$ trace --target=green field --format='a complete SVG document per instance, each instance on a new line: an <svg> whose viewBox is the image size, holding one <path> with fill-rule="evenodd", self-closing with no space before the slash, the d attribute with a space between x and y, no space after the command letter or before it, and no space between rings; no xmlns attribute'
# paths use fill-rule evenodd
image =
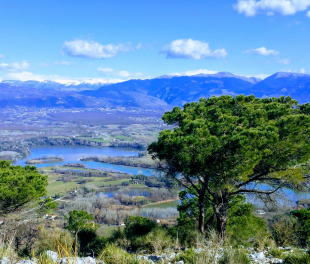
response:
<svg viewBox="0 0 310 264"><path fill-rule="evenodd" d="M105 181L112 178L103 174L102 177L79 177L69 182L64 183L63 181L57 181L56 179L65 175L57 174L53 172L54 168L52 165L47 167L43 167L39 169L43 174L48 176L48 180L49 184L47 187L47 196L53 196L56 194L64 195L74 189L78 189L83 187L86 185L94 185L100 187L111 187L122 184L122 182L130 180L130 176L128 176L128 179L124 179L109 181ZM57 169L66 169L84 171L96 171L98 170L84 168L68 167L59 166ZM83 180L92 180L82 184L78 184ZM112 175L114 174L109 172L108 175Z"/></svg>
<svg viewBox="0 0 310 264"><path fill-rule="evenodd" d="M100 138L85 137L78 137L81 139L92 141L97 142L110 143L110 141Z"/></svg>

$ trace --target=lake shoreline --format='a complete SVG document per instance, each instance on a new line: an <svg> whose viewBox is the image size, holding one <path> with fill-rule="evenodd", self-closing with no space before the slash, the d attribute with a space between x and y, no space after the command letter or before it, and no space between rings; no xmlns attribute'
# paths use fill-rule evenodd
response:
<svg viewBox="0 0 310 264"><path fill-rule="evenodd" d="M140 207L142 208L150 207L152 206L161 204L166 203L177 201L181 200L178 198L174 199L170 199L162 201L160 201L153 203L147 204Z"/></svg>
<svg viewBox="0 0 310 264"><path fill-rule="evenodd" d="M139 158L141 162L141 159L138 157L134 158L134 156L126 157L117 157L119 156L113 157L109 156L105 158L93 157L81 158L80 161L91 161L100 163L111 164L119 165L123 166L139 168L148 169L155 169L157 168L156 164L139 163L139 164L132 163L128 164L129 163L128 158L131 158L131 161L139 161ZM128 159L127 160L127 161L124 160Z"/></svg>

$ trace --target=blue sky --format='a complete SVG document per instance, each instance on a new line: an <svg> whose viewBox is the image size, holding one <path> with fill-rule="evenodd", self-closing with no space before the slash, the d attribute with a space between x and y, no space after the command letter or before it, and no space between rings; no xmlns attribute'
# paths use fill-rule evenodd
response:
<svg viewBox="0 0 310 264"><path fill-rule="evenodd" d="M1 0L0 5L0 79L73 80L97 79L106 80L121 80L133 78L152 78L167 74L194 74L200 72L210 72L225 71L248 76L267 76L279 71L310 72L309 59L310 0L227 0L223 1L205 0L137 0L133 1L123 0L55 0L51 1L23 0Z"/></svg>

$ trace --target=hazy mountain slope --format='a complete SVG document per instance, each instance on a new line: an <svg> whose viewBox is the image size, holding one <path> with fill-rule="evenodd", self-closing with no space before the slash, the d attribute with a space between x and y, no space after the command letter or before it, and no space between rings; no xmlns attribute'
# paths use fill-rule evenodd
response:
<svg viewBox="0 0 310 264"><path fill-rule="evenodd" d="M253 86L252 89L254 92L259 91L265 96L269 97L290 96L297 100L301 103L310 102L310 75L306 74L295 73L279 72L267 78Z"/></svg>
<svg viewBox="0 0 310 264"><path fill-rule="evenodd" d="M218 96L224 94L236 95L241 93L250 94L250 90L253 85L252 82L231 76L201 76L184 76L180 77L163 77L154 79L142 80L131 80L124 82L102 87L94 91L84 91L79 94L81 94L98 98L102 97L118 101L129 102L138 106L145 103L143 102L153 96L154 103L158 103L157 99L159 99L170 105L182 105L186 102L199 100L199 98L211 96L213 95Z"/></svg>
<svg viewBox="0 0 310 264"><path fill-rule="evenodd" d="M110 101L103 98L97 98L85 96L79 94L74 92L70 92L48 89L40 89L25 87L19 87L11 86L5 83L0 83L0 108L8 108L10 107L21 106L43 108L80 108L91 107L89 108L99 107L114 106L114 102L110 102Z"/></svg>
<svg viewBox="0 0 310 264"><path fill-rule="evenodd" d="M173 106L181 106L186 102L196 101L203 97L226 95L230 95L234 96L240 94L250 95L253 94L258 97L285 96L290 96L301 103L310 102L310 75L293 73L277 73L263 80L235 75L225 72L213 74L201 74L194 76L162 76L154 79L142 80L131 80L100 87L98 90L87 90L79 92L73 91L65 91L59 90L59 84L52 82L45 82L46 86L35 81L19 82L20 87L7 81L0 82L0 108L18 106L37 107L41 108L45 107L84 108L111 107L136 107L148 109L148 108L160 110L166 109ZM46 87L56 88L50 89Z"/></svg>
<svg viewBox="0 0 310 264"><path fill-rule="evenodd" d="M41 89L50 89L64 91L74 91L91 90L95 90L103 86L113 84L113 82L109 83L96 82L92 83L84 82L76 82L66 83L66 84L53 81L36 81L32 80L28 81L8 80L2 80L0 84L7 84L11 86L19 87L23 87Z"/></svg>

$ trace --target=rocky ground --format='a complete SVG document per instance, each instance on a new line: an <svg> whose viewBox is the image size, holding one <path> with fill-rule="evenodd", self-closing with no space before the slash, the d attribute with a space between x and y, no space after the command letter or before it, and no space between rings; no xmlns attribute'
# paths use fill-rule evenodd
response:
<svg viewBox="0 0 310 264"><path fill-rule="evenodd" d="M137 255L137 259L144 263L155 264L163 263L168 264L172 263L179 264L187 264L182 261L175 262L176 258L182 251L178 252L173 252L171 248L170 250L160 255L143 254ZM105 264L101 260L99 261L94 258L90 257L86 257L80 258L79 257L73 258L74 257L66 258L59 258L58 253L51 251L47 251L47 255L52 262L50 263L65 264ZM274 264L283 263L283 259L273 257L270 253L268 249L261 251L256 252L253 248L249 248L245 251L253 251L247 255L249 256L251 263L264 264ZM282 252L282 256L286 256L289 254L294 253L295 250L306 252L305 250L294 249L290 247L285 248L279 247L278 250ZM31 264L38 263L38 261L31 259L33 260L22 260L18 262L14 262L14 264ZM12 263L9 259L4 257L0 262L0 264L10 264ZM215 259L220 259L223 249L219 248L217 255L216 253ZM194 250L196 254L204 253L204 249L200 248Z"/></svg>

